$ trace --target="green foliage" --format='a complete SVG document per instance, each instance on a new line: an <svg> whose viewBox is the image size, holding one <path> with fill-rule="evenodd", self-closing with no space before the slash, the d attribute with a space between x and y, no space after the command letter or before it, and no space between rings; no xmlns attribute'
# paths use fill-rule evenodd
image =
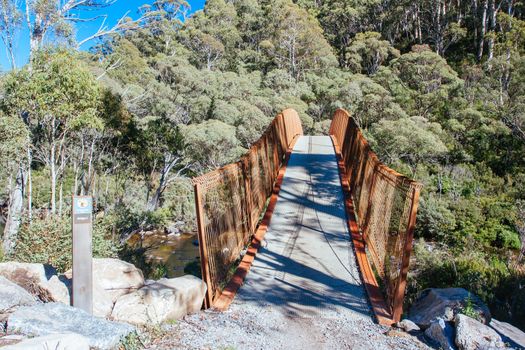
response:
<svg viewBox="0 0 525 350"><path fill-rule="evenodd" d="M212 169L236 160L244 151L240 146L238 141L235 135L236 131L234 127L217 120L210 119L199 124L195 124L184 127L181 131L184 133L186 142L190 145L189 148L194 160L200 163L204 169Z"/></svg>
<svg viewBox="0 0 525 350"><path fill-rule="evenodd" d="M145 348L143 342L141 338L137 332L132 332L132 333L128 335L120 342L119 349L122 350L140 350Z"/></svg>
<svg viewBox="0 0 525 350"><path fill-rule="evenodd" d="M0 111L0 164L2 164L2 168L8 173L14 169L18 164L26 150L28 145L28 132L26 127L21 118L15 115L6 115Z"/></svg>
<svg viewBox="0 0 525 350"><path fill-rule="evenodd" d="M51 136L60 137L69 128L92 127L101 128L102 124L97 112L100 95L100 90L88 69L70 52L63 50L54 51L47 50L39 52L33 59L31 69L27 67L8 76L4 82L5 94L3 104L3 109L14 115L19 115L23 112L28 113L31 121L36 126L50 128ZM56 124L51 124L54 118Z"/></svg>
<svg viewBox="0 0 525 350"><path fill-rule="evenodd" d="M103 255L113 255L114 240L144 229L159 228L183 219L185 230L195 230L192 186L188 178L236 160L264 131L273 117L285 107L298 110L306 134L327 133L333 110L343 107L352 113L382 161L423 183L416 233L432 250L416 248L416 268L411 291L427 287L465 286L488 301L496 312L523 320L523 272L518 267L525 255L525 112L525 24L522 6L508 1L493 9L488 5L484 23L482 3L454 2L445 11L432 0L385 2L376 1L251 0L243 1L208 0L203 10L182 21L185 1L163 0L140 8L147 24L106 37L88 53L77 54L58 48L35 53L30 65L1 77L0 130L0 192L6 201L11 171L31 154L33 222L24 224L16 253L24 260L50 261L64 269L69 264L65 253L69 248L67 219L48 213L54 186L64 192L55 194L62 208L69 206L70 193L93 194L97 207L96 245ZM71 39L75 29L60 16L50 18L55 37ZM123 251L119 253L152 274L162 275L162 267L146 265L143 252ZM57 12L49 0L39 3L38 12L47 16ZM187 270L200 271L197 262Z"/></svg>
<svg viewBox="0 0 525 350"><path fill-rule="evenodd" d="M25 222L20 230L14 254L8 258L23 262L46 263L55 267L59 272L63 272L71 268L72 260L72 235L70 218L54 218L33 219L31 223ZM112 217L106 217L95 220L93 226L93 257L116 257L119 249L118 241L112 238L112 234L114 222Z"/></svg>
<svg viewBox="0 0 525 350"><path fill-rule="evenodd" d="M472 318L477 319L479 318L479 312L478 314L475 310L473 301L470 293L469 293L465 306L462 308L461 313L467 316Z"/></svg>
<svg viewBox="0 0 525 350"><path fill-rule="evenodd" d="M152 271L148 276L148 278L155 280L157 280L159 279L167 276L167 266L163 264L158 264L154 266L153 265Z"/></svg>
<svg viewBox="0 0 525 350"><path fill-rule="evenodd" d="M354 38L346 51L346 64L353 72L373 75L386 60L390 57L394 58L400 55L399 51L391 46L389 42L385 40L381 40L381 34L376 32L366 32L362 33L358 33Z"/></svg>
<svg viewBox="0 0 525 350"><path fill-rule="evenodd" d="M506 264L503 257L497 257L471 249L458 254L443 246L426 243L420 239L415 245L414 250L416 261L409 276L408 293L407 303L410 303L421 290L428 288L462 287L479 296L487 303L497 318L509 321L517 325L523 324L525 317L525 305L522 301L523 295L523 289L518 286L525 281L525 274L522 268ZM466 309L462 312L468 312L468 303ZM514 290L510 294L509 290Z"/></svg>
<svg viewBox="0 0 525 350"><path fill-rule="evenodd" d="M24 161L27 155L28 139L29 136L27 128L23 122L22 119L15 115L8 115L0 111L0 181L5 184L7 179L12 178L20 164L20 163ZM0 188L0 194L4 192L4 188Z"/></svg>
<svg viewBox="0 0 525 350"><path fill-rule="evenodd" d="M455 100L458 96L463 83L456 72L448 65L446 60L432 51L426 46L415 45L411 52L407 53L392 61L389 69L383 69L379 71L376 80L388 88L398 103L411 115L418 115L433 121L439 116L446 112L450 106L450 102Z"/></svg>
<svg viewBox="0 0 525 350"><path fill-rule="evenodd" d="M437 160L447 152L447 148L441 139L443 133L440 124L430 122L426 119L422 117L411 117L393 121L384 119L375 124L370 131L372 143L377 149L382 157L390 163L394 163L401 160L406 162L414 167L418 164L423 161L430 163Z"/></svg>

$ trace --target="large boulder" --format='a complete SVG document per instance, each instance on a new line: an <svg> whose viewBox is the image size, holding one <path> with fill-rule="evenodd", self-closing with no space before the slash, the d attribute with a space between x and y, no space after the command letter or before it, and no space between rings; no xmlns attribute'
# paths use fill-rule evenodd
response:
<svg viewBox="0 0 525 350"><path fill-rule="evenodd" d="M490 326L491 327L498 332L504 342L509 343L512 347L525 349L525 333L516 327L508 323L499 321L495 319L491 319Z"/></svg>
<svg viewBox="0 0 525 350"><path fill-rule="evenodd" d="M441 349L446 350L455 350L454 339L454 329L452 325L448 322L444 321L441 317L432 321L429 326L425 332L425 336L438 345Z"/></svg>
<svg viewBox="0 0 525 350"><path fill-rule="evenodd" d="M37 302L36 298L23 288L16 284L10 281L4 277L0 276L0 314L3 313L9 312L20 306L29 305L35 304Z"/></svg>
<svg viewBox="0 0 525 350"><path fill-rule="evenodd" d="M497 332L488 326L476 320L461 314L455 316L456 334L455 342L460 350L476 350L495 349L506 348L501 338Z"/></svg>
<svg viewBox="0 0 525 350"><path fill-rule="evenodd" d="M2 350L47 350L51 349L56 350L88 350L90 349L88 340L84 337L75 333L67 333L65 334L53 334L24 340L14 345L10 345L2 348Z"/></svg>
<svg viewBox="0 0 525 350"><path fill-rule="evenodd" d="M37 304L30 306L21 307L9 316L7 323L8 327L7 329L8 333L19 333L30 336L46 336L51 334L64 333L76 333L84 336L87 340L90 347L101 349L114 349L126 336L135 331L134 327L130 325L110 321L90 315L84 311L59 303L54 303Z"/></svg>
<svg viewBox="0 0 525 350"><path fill-rule="evenodd" d="M111 315L113 319L124 321L139 325L152 324L157 324L167 320L178 319L189 313L196 312L201 309L202 304L206 290L206 284L198 278L190 275L187 275L182 277L170 279L162 279L158 281L147 285L135 292L120 297L115 304Z"/></svg>
<svg viewBox="0 0 525 350"><path fill-rule="evenodd" d="M95 258L93 261L93 315L101 317L110 317L115 302L120 296L134 292L144 285L144 277L142 271L131 264L117 259L107 258ZM64 274L70 278L73 272L70 270Z"/></svg>
<svg viewBox="0 0 525 350"><path fill-rule="evenodd" d="M410 309L408 318L420 327L424 329L428 328L434 319L441 318L447 321L453 321L456 314L463 312L468 305L472 308L472 312L476 314L476 318L486 325L491 321L491 315L488 308L479 297L462 288L449 288L443 289L431 288L422 291Z"/></svg>
<svg viewBox="0 0 525 350"><path fill-rule="evenodd" d="M70 295L67 286L59 278L56 271L52 266L43 264L33 263L6 262L0 264L0 275L19 285L43 301L48 302L55 301L70 305Z"/></svg>

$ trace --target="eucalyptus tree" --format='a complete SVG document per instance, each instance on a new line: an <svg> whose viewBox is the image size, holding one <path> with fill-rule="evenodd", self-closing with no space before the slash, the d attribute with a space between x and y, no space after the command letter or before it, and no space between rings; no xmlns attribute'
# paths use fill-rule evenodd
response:
<svg viewBox="0 0 525 350"><path fill-rule="evenodd" d="M7 114L0 111L0 179L4 184L7 179L8 206L8 210L6 222L3 234L3 250L6 255L12 253L16 241L17 235L22 219L21 215L22 213L25 179L23 175L23 169L27 168L26 152L28 139L27 135L28 131L26 126L18 115L14 114Z"/></svg>
<svg viewBox="0 0 525 350"><path fill-rule="evenodd" d="M373 137L375 148L383 159L393 164L403 161L409 164L414 176L417 167L421 162L430 163L438 161L440 157L444 156L448 150L442 139L444 135L440 124L430 122L426 119L421 117L411 117L409 118L402 118L394 121L390 120L382 120L373 126L370 132Z"/></svg>
<svg viewBox="0 0 525 350"><path fill-rule="evenodd" d="M240 34L236 27L238 20L237 13L233 3L227 2L223 0L212 0L207 2L205 9L197 13L188 20L180 34L180 39L191 51L193 62L200 67L206 67L207 70L218 69L231 68L230 64L236 60L236 48L241 40Z"/></svg>
<svg viewBox="0 0 525 350"><path fill-rule="evenodd" d="M193 124L181 127L181 132L184 136L184 140L188 145L188 151L192 158L197 164L200 172L208 171L237 160L245 151L240 145L236 135L236 128L218 120L210 119L198 124Z"/></svg>
<svg viewBox="0 0 525 350"><path fill-rule="evenodd" d="M12 69L16 69L17 65L15 56L17 35L21 27L23 18L20 10L21 0L0 0L0 36L4 44L9 61Z"/></svg>
<svg viewBox="0 0 525 350"><path fill-rule="evenodd" d="M269 40L262 42L261 45L273 59L278 68L287 70L290 75L296 80L304 80L306 72L320 72L324 69L336 66L337 61L332 48L326 40L320 27L317 20L305 10L290 2L285 1L276 1L269 14L270 18L273 18L275 28L273 37Z"/></svg>
<svg viewBox="0 0 525 350"><path fill-rule="evenodd" d="M443 116L444 112L453 107L455 101L461 97L461 90L464 81L458 77L458 73L451 68L445 59L430 49L428 45L415 45L412 50L396 59L392 60L388 68L380 70L374 80L388 89L400 105L411 115L419 115L433 121Z"/></svg>
<svg viewBox="0 0 525 350"><path fill-rule="evenodd" d="M376 32L365 32L363 33L358 33L346 50L346 66L356 73L362 73L372 75L376 73L380 66L387 62L388 59L396 58L400 56L400 51L391 46L389 42L385 40L381 40L381 34Z"/></svg>
<svg viewBox="0 0 525 350"><path fill-rule="evenodd" d="M57 183L64 173L70 156L69 150L73 139L73 130L89 126L99 127L102 123L99 117L99 104L100 90L90 71L69 52L61 50L57 51L42 51L34 56L32 66L12 73L7 77L5 84L4 109L13 115L24 116L28 123L32 138L34 160L42 163L48 168L50 179L50 210L52 214L56 214L57 190Z"/></svg>

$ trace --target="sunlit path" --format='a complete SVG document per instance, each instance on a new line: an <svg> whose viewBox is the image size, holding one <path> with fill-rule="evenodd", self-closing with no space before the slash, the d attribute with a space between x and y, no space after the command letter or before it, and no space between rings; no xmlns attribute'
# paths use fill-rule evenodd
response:
<svg viewBox="0 0 525 350"><path fill-rule="evenodd" d="M296 144L291 155L271 223L262 246L243 286L239 293L237 303L251 303L260 306L271 306L290 316L309 317L335 317L343 313L353 313L361 317L371 317L365 291L362 285L356 265L354 253L346 222L343 192L341 188L335 153L330 136L302 136Z"/></svg>

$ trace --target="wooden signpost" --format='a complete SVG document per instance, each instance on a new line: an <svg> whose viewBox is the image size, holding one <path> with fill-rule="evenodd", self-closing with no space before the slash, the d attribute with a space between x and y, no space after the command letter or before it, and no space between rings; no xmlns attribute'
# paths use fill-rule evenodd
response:
<svg viewBox="0 0 525 350"><path fill-rule="evenodd" d="M92 314L93 304L92 271L92 223L93 201L91 196L73 196L72 205L73 258L73 276L72 305L89 313Z"/></svg>

